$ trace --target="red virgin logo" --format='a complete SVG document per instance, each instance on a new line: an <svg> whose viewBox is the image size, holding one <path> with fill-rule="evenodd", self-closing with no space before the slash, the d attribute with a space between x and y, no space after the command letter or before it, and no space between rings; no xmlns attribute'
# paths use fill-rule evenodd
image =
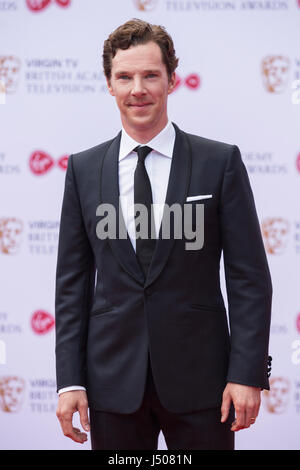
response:
<svg viewBox="0 0 300 470"><path fill-rule="evenodd" d="M300 333L300 313L299 313L296 318L296 327L299 333Z"/></svg>
<svg viewBox="0 0 300 470"><path fill-rule="evenodd" d="M40 335L48 333L54 326L55 322L53 316L47 312L42 310L37 310L39 311L34 312L31 318L31 325L32 329L35 333Z"/></svg>
<svg viewBox="0 0 300 470"><path fill-rule="evenodd" d="M300 173L300 153L299 153L296 159L296 166L299 173ZM300 0L299 1L300 3Z"/></svg>
<svg viewBox="0 0 300 470"><path fill-rule="evenodd" d="M32 11L34 12L38 12L43 10L47 7L48 7L51 2L56 3L58 6L63 7L67 7L71 4L71 0L26 0L27 7Z"/></svg>
<svg viewBox="0 0 300 470"><path fill-rule="evenodd" d="M46 173L52 169L56 164L61 170L66 170L67 166L68 159L68 155L64 155L56 161L48 154L46 152L37 150L30 155L29 162L29 166L31 171L36 175L42 175Z"/></svg>
<svg viewBox="0 0 300 470"><path fill-rule="evenodd" d="M178 74L174 75L176 76L174 91L180 87L182 84L191 90L197 90L200 86L201 82L200 77L198 74L194 73L187 75L183 80Z"/></svg>
<svg viewBox="0 0 300 470"><path fill-rule="evenodd" d="M185 78L184 82L187 87L193 90L198 89L200 85L200 78L198 74L190 74Z"/></svg>

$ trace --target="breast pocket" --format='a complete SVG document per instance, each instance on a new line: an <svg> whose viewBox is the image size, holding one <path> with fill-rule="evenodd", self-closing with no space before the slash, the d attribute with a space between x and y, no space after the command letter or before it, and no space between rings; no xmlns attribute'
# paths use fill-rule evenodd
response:
<svg viewBox="0 0 300 470"><path fill-rule="evenodd" d="M211 194L205 194L207 195L202 195L188 196L186 200L186 202L191 202L202 201L206 199L210 199L214 196Z"/></svg>

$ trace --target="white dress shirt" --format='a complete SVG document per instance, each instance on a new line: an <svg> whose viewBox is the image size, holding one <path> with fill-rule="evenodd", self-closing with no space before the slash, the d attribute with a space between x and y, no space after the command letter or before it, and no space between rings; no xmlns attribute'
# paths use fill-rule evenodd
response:
<svg viewBox="0 0 300 470"><path fill-rule="evenodd" d="M139 145L147 145L153 149L148 155L145 160L145 166L150 180L152 192L156 236L158 237L166 195L170 171L175 139L175 130L170 120L164 129L146 144L141 144L130 137L122 127L119 154L119 180L120 202L126 228L134 249L136 244L135 233L134 206L134 174L138 159L137 153L132 150ZM84 387L75 385L58 390L58 394L68 391L77 390L85 390Z"/></svg>

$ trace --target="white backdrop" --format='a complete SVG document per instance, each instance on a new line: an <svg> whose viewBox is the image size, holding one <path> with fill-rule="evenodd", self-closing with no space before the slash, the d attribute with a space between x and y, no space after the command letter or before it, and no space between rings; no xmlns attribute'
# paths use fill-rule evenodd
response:
<svg viewBox="0 0 300 470"><path fill-rule="evenodd" d="M57 400L54 361L54 309L55 275L59 221L67 156L111 138L119 131L120 123L116 105L106 89L101 60L103 42L111 31L130 18L137 17L165 26L173 37L179 61L178 86L169 99L169 117L186 131L239 146L252 184L273 280L274 296L270 350L273 360L271 393L264 393L260 416L255 426L236 435L237 449L300 449L300 296L299 292L300 228L299 196L300 162L300 3L295 0L248 1L244 0L155 0L0 0L0 228L0 449L90 449L90 443L80 446L62 436L55 414ZM164 438L160 435L160 450L165 448Z"/></svg>

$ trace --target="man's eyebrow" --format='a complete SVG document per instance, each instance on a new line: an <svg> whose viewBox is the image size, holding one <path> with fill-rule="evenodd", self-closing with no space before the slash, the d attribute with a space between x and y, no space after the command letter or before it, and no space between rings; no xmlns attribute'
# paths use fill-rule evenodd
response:
<svg viewBox="0 0 300 470"><path fill-rule="evenodd" d="M161 70L157 69L151 68L153 69L148 69L143 72L150 73L160 73L160 71Z"/></svg>
<svg viewBox="0 0 300 470"><path fill-rule="evenodd" d="M155 69L151 68L153 69L147 69L143 70L142 74L143 73L158 73L156 74L160 73L160 70L159 69ZM123 70L118 71L118 70L114 73L117 75L126 75L126 74L128 75L132 73L132 72L124 70L122 71Z"/></svg>
<svg viewBox="0 0 300 470"><path fill-rule="evenodd" d="M123 70L119 71L118 70L114 73L117 75L126 74L131 73L127 71L121 71Z"/></svg>

